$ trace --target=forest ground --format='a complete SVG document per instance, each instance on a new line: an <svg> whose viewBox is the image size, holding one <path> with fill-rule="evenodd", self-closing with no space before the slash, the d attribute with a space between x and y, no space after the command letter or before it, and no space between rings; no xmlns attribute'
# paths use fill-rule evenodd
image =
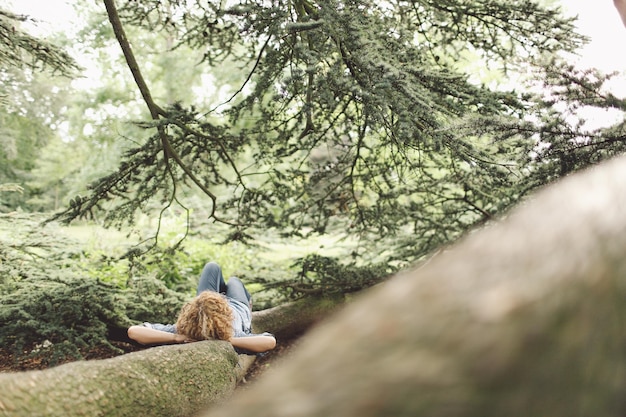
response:
<svg viewBox="0 0 626 417"><path fill-rule="evenodd" d="M272 369L274 363L278 360L288 355L296 344L298 337L295 337L279 340L275 349L256 359L248 371L244 379L240 384L240 387L244 387L267 371ZM50 367L44 359L36 357L31 357L23 356L17 360L14 354L6 349L0 347L0 372L22 372L32 370L42 370ZM124 342L114 342L110 343L121 350L121 353L116 353L107 347L97 348L83 353L85 360L93 360L106 359L139 350L146 349L139 346ZM63 363L58 363L55 365L60 365Z"/></svg>

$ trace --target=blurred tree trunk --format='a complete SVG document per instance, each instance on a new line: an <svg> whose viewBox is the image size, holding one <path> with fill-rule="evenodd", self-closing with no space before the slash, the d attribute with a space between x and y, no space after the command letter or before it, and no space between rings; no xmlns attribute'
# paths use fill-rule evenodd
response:
<svg viewBox="0 0 626 417"><path fill-rule="evenodd" d="M501 417L506 416L626 416L626 248L626 158L622 158L571 177L537 195L497 225L491 225L472 234L416 270L395 277L351 303L332 319L302 337L298 350L249 389L238 393L223 407L205 412L204 416L236 417L391 416Z"/></svg>
<svg viewBox="0 0 626 417"><path fill-rule="evenodd" d="M0 416L22 417L49 416L134 416L169 417L193 415L212 403L218 402L230 396L256 357L236 354L229 343L218 341L207 341L195 343L155 347L105 360L75 362L41 371L0 374ZM293 303L266 311L253 313L253 322L255 329L271 331L280 337L290 337L298 334L334 309L342 301L338 299L334 301L322 300L309 300Z"/></svg>

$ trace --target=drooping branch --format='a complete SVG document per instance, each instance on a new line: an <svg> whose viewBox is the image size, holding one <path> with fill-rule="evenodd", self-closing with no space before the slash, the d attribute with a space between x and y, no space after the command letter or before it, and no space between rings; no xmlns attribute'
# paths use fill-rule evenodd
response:
<svg viewBox="0 0 626 417"><path fill-rule="evenodd" d="M109 19L128 66L147 106L153 120L157 121L162 117L167 117L168 113L154 102L147 84L142 74L131 47L122 24L120 20L114 0L104 0L105 5ZM162 143L166 164L171 157L177 164L204 193L211 198L213 204L210 216L211 218L215 214L217 197L199 180L181 158L171 144L164 126L158 123L157 128Z"/></svg>
<svg viewBox="0 0 626 417"><path fill-rule="evenodd" d="M213 138L207 135L196 129L191 128L189 125L176 119L170 119L169 122L177 126L182 130L187 133L196 137L201 138L207 140L212 140ZM217 141L219 146L222 151L223 156L226 160L234 172L240 184L241 184L245 187L244 182L243 184L242 176L235 162L228 152L222 141Z"/></svg>
<svg viewBox="0 0 626 417"><path fill-rule="evenodd" d="M54 73L69 77L75 74L80 68L74 59L66 52L57 46L38 38L32 36L26 32L20 29L20 24L33 19L25 15L19 15L0 9L0 66L15 66L19 67L23 65L36 69L49 69ZM29 56L30 60L25 58L25 54Z"/></svg>
<svg viewBox="0 0 626 417"><path fill-rule="evenodd" d="M140 70L139 66L133 53L117 11L114 0L103 0L107 11L108 17L121 48L128 66L147 106L153 119L158 120L160 115L166 115L166 112L156 105L151 95L150 91Z"/></svg>

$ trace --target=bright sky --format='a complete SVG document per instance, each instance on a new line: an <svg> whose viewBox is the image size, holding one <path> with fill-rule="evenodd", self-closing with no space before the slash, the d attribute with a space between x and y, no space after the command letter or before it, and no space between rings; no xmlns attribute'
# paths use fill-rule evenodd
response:
<svg viewBox="0 0 626 417"><path fill-rule="evenodd" d="M623 74L626 70L626 56L623 52L623 46L626 39L626 30L613 4L613 0L561 0L564 8L569 14L578 15L578 24L581 32L591 38L591 42L584 49L580 61L582 67L595 67L608 71L618 71ZM620 95L626 95L626 89L622 89Z"/></svg>
<svg viewBox="0 0 626 417"><path fill-rule="evenodd" d="M592 41L585 49L580 63L585 66L591 66L609 70L626 69L626 55L619 51L610 49L622 44L626 37L626 28L624 28L611 0L561 0L564 9L570 14L579 16L579 25L581 32L591 37ZM72 28L75 19L69 0L4 0L14 4L10 7L13 12L27 14L41 21L36 29L45 32L55 27L64 27ZM620 43L615 39L621 39Z"/></svg>
<svg viewBox="0 0 626 417"><path fill-rule="evenodd" d="M60 27L72 28L75 21L74 11L67 0L0 0L0 5L9 2L9 10L17 14L24 14L30 16L38 21L33 29L29 29L29 32L38 35L46 33Z"/></svg>

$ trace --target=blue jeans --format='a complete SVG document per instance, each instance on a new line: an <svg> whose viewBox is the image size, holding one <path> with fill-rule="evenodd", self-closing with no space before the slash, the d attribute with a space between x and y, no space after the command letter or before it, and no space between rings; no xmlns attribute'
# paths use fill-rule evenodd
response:
<svg viewBox="0 0 626 417"><path fill-rule="evenodd" d="M228 297L241 302L251 307L251 296L240 279L236 277L230 277L227 284L225 283L221 268L216 262L209 262L204 267L199 280L197 290L197 295L204 291L212 291L224 294Z"/></svg>

